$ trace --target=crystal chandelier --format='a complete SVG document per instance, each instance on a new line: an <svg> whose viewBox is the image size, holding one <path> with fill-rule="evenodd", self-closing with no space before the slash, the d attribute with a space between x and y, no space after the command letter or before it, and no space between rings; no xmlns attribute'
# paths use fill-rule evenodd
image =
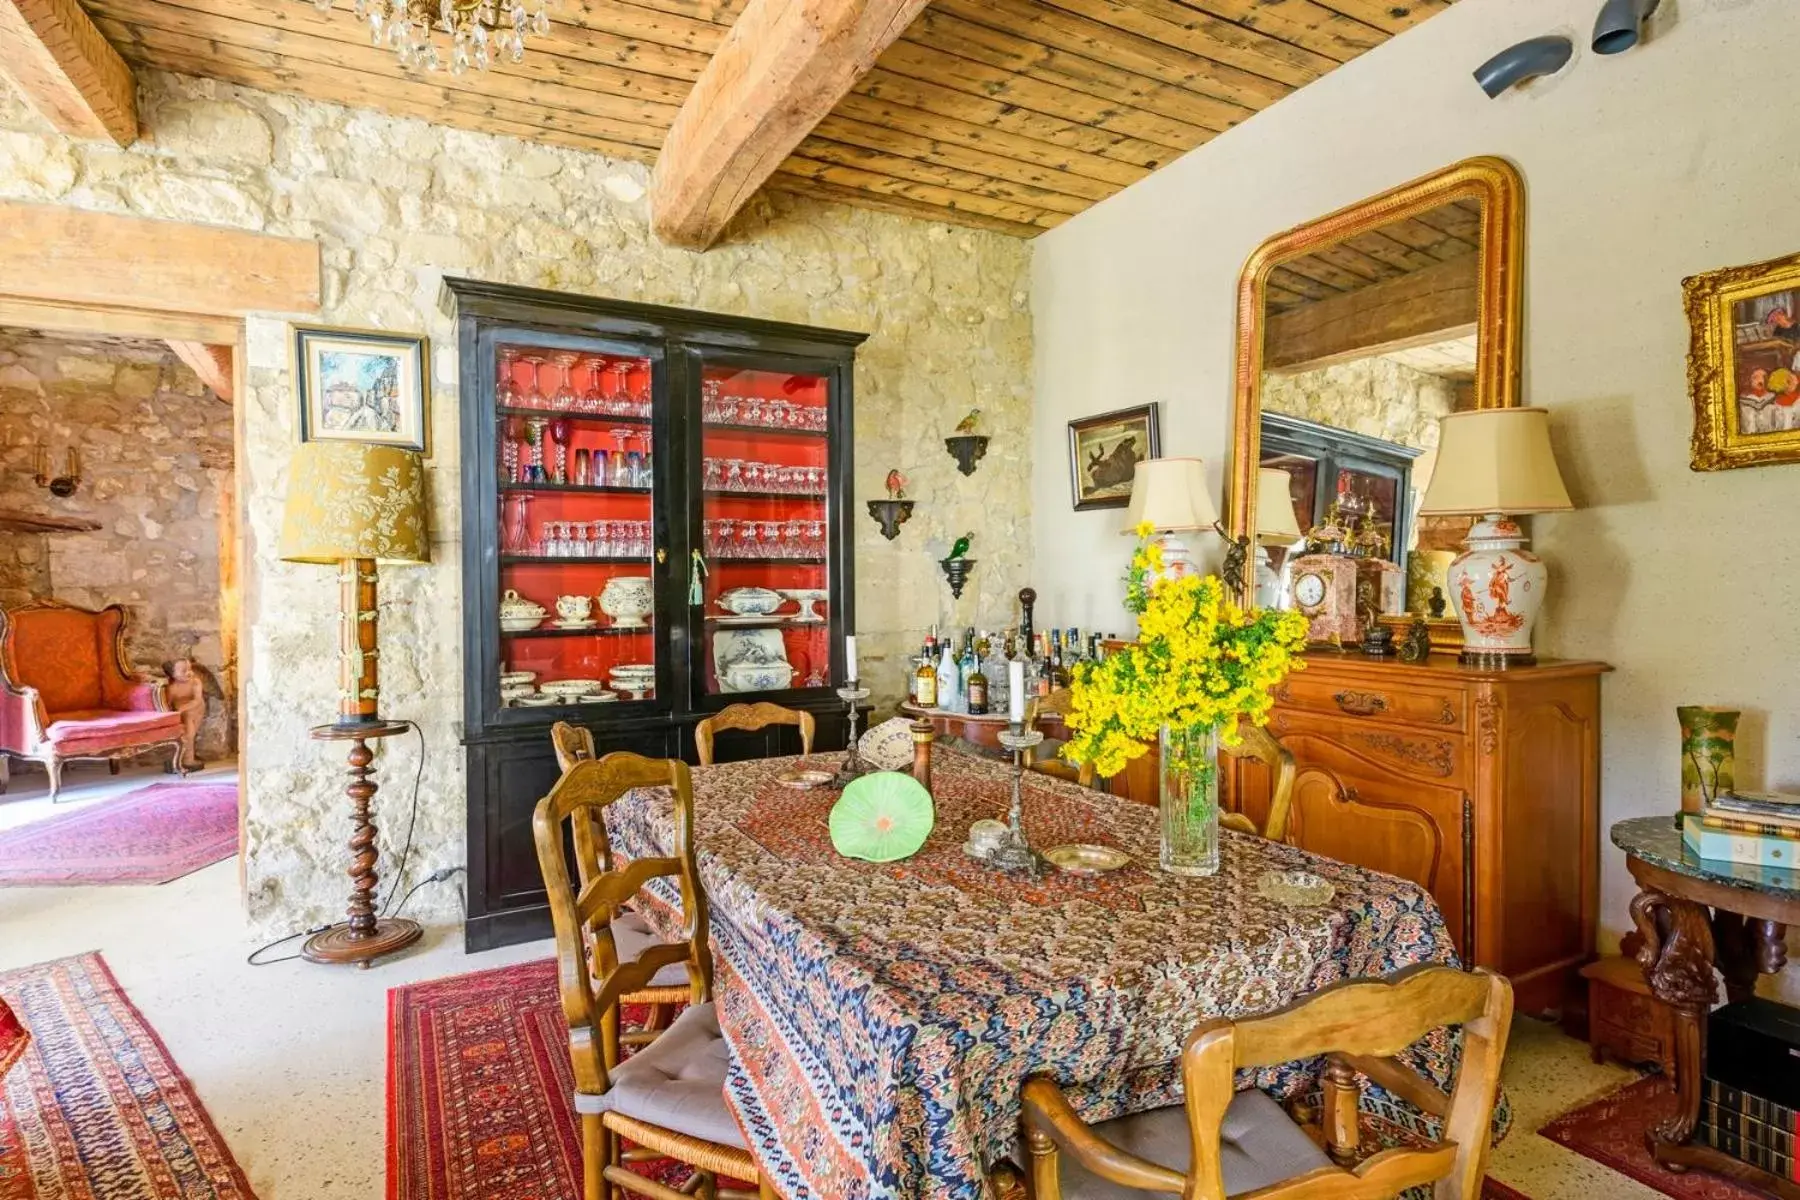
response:
<svg viewBox="0 0 1800 1200"><path fill-rule="evenodd" d="M536 12L528 12L525 0L355 0L355 15L369 27L372 43L392 47L403 67L435 71L447 68L459 76L472 66L485 71L500 57L517 64L523 60L527 33L545 37L551 31L545 0L536 0ZM449 37L448 64L433 30ZM313 0L320 12L330 12L334 0Z"/></svg>

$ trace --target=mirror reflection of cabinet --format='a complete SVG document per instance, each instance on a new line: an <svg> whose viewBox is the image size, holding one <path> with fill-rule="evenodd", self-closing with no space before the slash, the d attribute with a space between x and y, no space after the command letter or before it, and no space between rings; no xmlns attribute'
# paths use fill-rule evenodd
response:
<svg viewBox="0 0 1800 1200"><path fill-rule="evenodd" d="M1262 466L1280 469L1289 475L1295 510L1303 534L1324 523L1334 503L1356 528L1361 528L1366 518L1385 539L1393 562L1406 564L1412 515L1417 503L1411 476L1414 460L1423 452L1417 449L1266 410L1262 416Z"/></svg>

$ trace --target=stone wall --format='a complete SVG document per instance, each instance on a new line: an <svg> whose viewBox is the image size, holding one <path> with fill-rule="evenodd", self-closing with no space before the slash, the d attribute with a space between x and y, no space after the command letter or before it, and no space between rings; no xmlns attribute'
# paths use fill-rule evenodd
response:
<svg viewBox="0 0 1800 1200"><path fill-rule="evenodd" d="M1421 489L1429 479L1428 459L1435 456L1441 417L1457 408L1457 383L1416 369L1384 356L1374 356L1295 373L1267 373L1263 378L1262 401L1264 409L1426 451L1415 467L1414 484Z"/></svg>
<svg viewBox="0 0 1800 1200"><path fill-rule="evenodd" d="M118 602L128 609L132 661L151 671L178 657L193 658L205 682L207 715L196 744L201 759L227 758L235 749L235 664L228 662L221 632L220 505L232 502L233 413L164 344L120 338L66 337L0 327L0 509L97 521L98 532L0 535L0 605L10 607L47 596L93 610ZM82 481L74 496L59 499L33 481L38 448L47 449L52 476L62 473L68 448L80 451Z"/></svg>
<svg viewBox="0 0 1800 1200"><path fill-rule="evenodd" d="M1002 236L780 196L758 197L714 250L701 255L660 246L649 234L644 166L176 76L140 73L141 141L127 149L59 137L10 94L0 93L0 196L317 238L323 247L326 323L421 332L432 338L434 564L385 572L381 585L385 709L424 726L426 755L414 862L419 872L465 861L463 753L456 740L462 693L457 358L451 321L438 307L441 276L449 274L872 332L857 361L855 517L859 646L878 701L900 694L902 653L933 620L947 592L927 547L974 527L980 560L967 619L998 624L1032 557L1028 508L1031 336L1027 296L1028 244ZM335 586L331 571L279 563L274 550L295 426L287 323L274 314L248 320L243 482L247 508L243 661L249 908L259 929L295 927L342 913L345 857L341 763L305 733L334 710ZM897 541L888 544L863 509L893 465L911 476L919 511ZM416 760L410 742L395 738L382 753L384 841L404 831L405 795ZM995 446L973 479L959 476L940 439L972 407L980 407ZM458 912L456 898L441 886L420 892L413 910L443 919Z"/></svg>

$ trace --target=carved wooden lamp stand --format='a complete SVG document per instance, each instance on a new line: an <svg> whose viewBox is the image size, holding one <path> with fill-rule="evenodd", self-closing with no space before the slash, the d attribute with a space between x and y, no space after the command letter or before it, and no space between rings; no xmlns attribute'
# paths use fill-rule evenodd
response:
<svg viewBox="0 0 1800 1200"><path fill-rule="evenodd" d="M281 541L281 557L288 561L338 565L340 573L340 695L337 721L311 729L313 739L350 742L348 795L352 805L352 888L347 920L309 937L301 952L310 962L370 964L374 959L406 947L421 937L421 926L410 920L376 917L377 850L371 803L378 786L371 780L374 752L368 742L401 734L409 725L379 717L376 587L377 564L422 564L429 561L423 469L416 452L382 445L335 441L316 441L300 445L293 460Z"/></svg>

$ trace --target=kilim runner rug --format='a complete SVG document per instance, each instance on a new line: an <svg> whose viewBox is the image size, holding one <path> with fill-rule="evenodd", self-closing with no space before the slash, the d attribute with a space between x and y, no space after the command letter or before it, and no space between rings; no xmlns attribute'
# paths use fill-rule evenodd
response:
<svg viewBox="0 0 1800 1200"><path fill-rule="evenodd" d="M255 1200L254 1192L186 1079L174 1064L162 1042L126 997L98 953L90 953L0 973L0 995L32 1035L22 1057L0 1084L0 1200Z"/></svg>
<svg viewBox="0 0 1800 1200"><path fill-rule="evenodd" d="M387 1200L580 1200L580 1127L572 1108L573 1080L554 960L543 960L398 987L389 992ZM669 1162L661 1172L639 1163L635 1169L676 1187L688 1174L682 1165ZM1488 1179L1483 1200L1529 1200L1524 1194ZM627 1026L643 1019L627 1007Z"/></svg>
<svg viewBox="0 0 1800 1200"><path fill-rule="evenodd" d="M1646 1129L1665 1118L1674 1104L1673 1083L1661 1075L1648 1075L1554 1119L1538 1131L1542 1136L1677 1200L1762 1200L1762 1194L1701 1170L1678 1175L1655 1164L1644 1142Z"/></svg>
<svg viewBox="0 0 1800 1200"><path fill-rule="evenodd" d="M238 846L238 791L236 783L166 783L159 783L0 834L0 886L80 886L166 883L236 854Z"/></svg>

